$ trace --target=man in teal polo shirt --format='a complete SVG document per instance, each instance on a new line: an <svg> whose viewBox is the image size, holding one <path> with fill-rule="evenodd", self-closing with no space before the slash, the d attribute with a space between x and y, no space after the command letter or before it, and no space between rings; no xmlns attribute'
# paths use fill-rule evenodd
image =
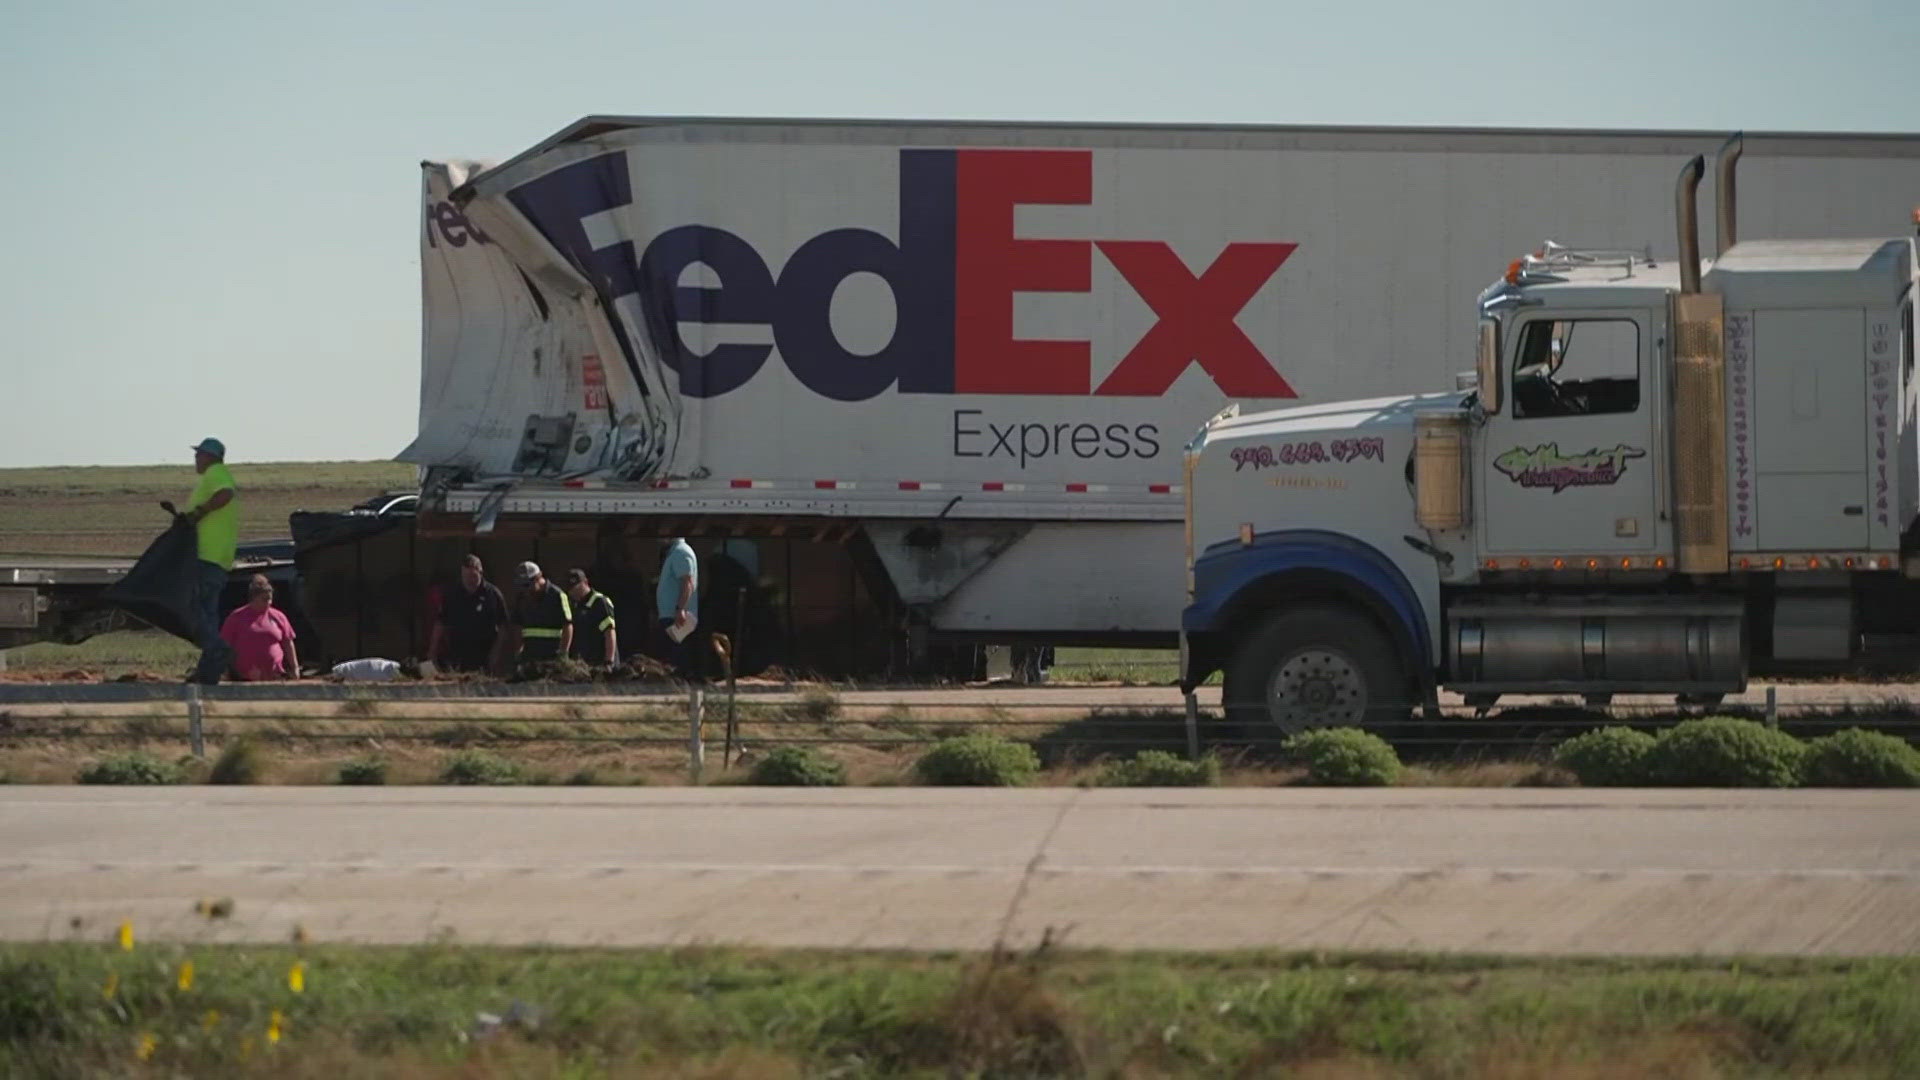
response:
<svg viewBox="0 0 1920 1080"><path fill-rule="evenodd" d="M209 685L218 683L231 663L232 651L220 636L219 600L235 560L239 530L239 517L234 480L224 461L226 450L220 439L207 438L193 448L198 481L183 517L196 528L197 554L194 607L202 652L191 681Z"/></svg>
<svg viewBox="0 0 1920 1080"><path fill-rule="evenodd" d="M671 537L665 551L656 590L656 615L661 639L662 659L679 677L690 678L697 674L696 653L689 638L690 624L698 625L698 565L696 555L683 537ZM673 636L676 626L684 627L678 640Z"/></svg>

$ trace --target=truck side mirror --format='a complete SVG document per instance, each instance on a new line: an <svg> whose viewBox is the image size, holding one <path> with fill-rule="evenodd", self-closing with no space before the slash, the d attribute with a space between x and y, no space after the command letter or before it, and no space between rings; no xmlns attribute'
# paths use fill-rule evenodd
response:
<svg viewBox="0 0 1920 1080"><path fill-rule="evenodd" d="M1503 383L1500 377L1500 361L1498 323L1490 318L1480 321L1476 369L1479 401L1484 412L1490 415L1501 413L1503 405Z"/></svg>

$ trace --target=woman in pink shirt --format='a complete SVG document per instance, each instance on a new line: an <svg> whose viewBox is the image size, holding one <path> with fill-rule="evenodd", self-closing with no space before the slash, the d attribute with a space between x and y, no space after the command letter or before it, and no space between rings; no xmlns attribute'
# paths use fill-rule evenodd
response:
<svg viewBox="0 0 1920 1080"><path fill-rule="evenodd" d="M255 575L250 582L248 603L229 614L221 630L221 637L234 651L233 667L238 679L245 681L267 681L283 677L298 679L300 670L295 645L295 631L284 613L272 606L273 586L264 575Z"/></svg>

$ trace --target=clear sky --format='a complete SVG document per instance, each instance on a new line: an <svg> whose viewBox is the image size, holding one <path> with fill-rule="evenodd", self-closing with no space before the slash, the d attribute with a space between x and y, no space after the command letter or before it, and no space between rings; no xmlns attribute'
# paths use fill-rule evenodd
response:
<svg viewBox="0 0 1920 1080"><path fill-rule="evenodd" d="M1920 2L1761 0L1510 4L1208 2L777 2L558 0L530 3L213 2L104 4L82 0L13 0L0 6L0 207L0 465L178 463L203 433L225 437L236 461L389 458L411 439L416 418L419 320L417 164L424 157L505 158L588 113L1264 123L1547 126L1866 131L1920 131Z"/></svg>

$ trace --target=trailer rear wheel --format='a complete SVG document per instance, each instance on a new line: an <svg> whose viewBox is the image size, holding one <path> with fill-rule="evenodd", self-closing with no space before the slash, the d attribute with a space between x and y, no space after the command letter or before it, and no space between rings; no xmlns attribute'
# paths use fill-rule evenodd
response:
<svg viewBox="0 0 1920 1080"><path fill-rule="evenodd" d="M1223 693L1228 722L1254 740L1271 735L1276 727L1282 736L1322 727L1386 728L1405 721L1412 704L1410 681L1390 640L1371 619L1355 609L1331 604L1305 604L1286 608L1267 621L1236 652L1226 671Z"/></svg>

